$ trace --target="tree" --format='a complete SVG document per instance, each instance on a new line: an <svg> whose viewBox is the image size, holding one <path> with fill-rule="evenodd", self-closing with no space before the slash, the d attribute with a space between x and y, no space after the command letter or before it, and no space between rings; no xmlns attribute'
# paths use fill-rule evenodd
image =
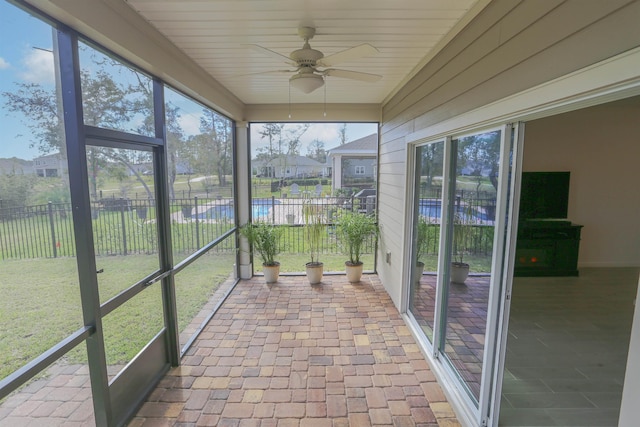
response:
<svg viewBox="0 0 640 427"><path fill-rule="evenodd" d="M134 70L133 74L137 79L136 83L117 82L113 79L117 72L108 72L105 67L124 68L120 63L109 59L96 59L97 55L91 58L97 69L92 74L86 69L81 70L81 81L84 122L92 125L114 129L120 129L135 116L145 111L143 123L138 127L138 131L145 130L144 134L154 134L149 128L153 129L153 107L151 81L143 78ZM39 84L27 83L16 83L17 89L12 92L4 92L6 110L20 114L25 118L24 123L31 132L31 146L37 148L43 154L58 152L66 158L66 149L56 89L48 89ZM149 198L154 196L134 166L129 154L124 154L124 150L101 148L87 150L87 156L90 190L93 197L97 197L97 184L100 171L109 171L113 162L118 162L128 168L131 174L136 177L146 191Z"/></svg>
<svg viewBox="0 0 640 427"><path fill-rule="evenodd" d="M307 157L311 158L319 162L325 164L327 155L325 148L325 144L322 140L314 139L309 145L307 149Z"/></svg>
<svg viewBox="0 0 640 427"><path fill-rule="evenodd" d="M23 207L25 206L30 198L34 183L33 175L16 174L14 170L9 173L5 174L0 174L0 209L8 208ZM0 220L3 216L2 211L0 210Z"/></svg>
<svg viewBox="0 0 640 427"><path fill-rule="evenodd" d="M339 129L339 135L340 145L344 145L347 141L347 134L346 136L347 128L347 124L345 123L343 123Z"/></svg>
<svg viewBox="0 0 640 427"><path fill-rule="evenodd" d="M471 175L476 177L477 186L475 191L479 191L481 185L485 177L487 176L493 188L497 190L500 152L500 131L495 131L461 138L458 143L458 174L465 167L471 170Z"/></svg>
<svg viewBox="0 0 640 427"><path fill-rule="evenodd" d="M285 139L287 150L287 155L292 156L296 156L300 155L301 138L304 134L309 129L310 125L309 123L301 124L302 125L287 126L287 131Z"/></svg>
<svg viewBox="0 0 640 427"><path fill-rule="evenodd" d="M271 160L282 154L282 147L283 137L282 132L285 125L281 123L267 123L261 126L263 127L259 132L261 139L267 139L269 145L258 150L258 151L266 155L269 160Z"/></svg>
<svg viewBox="0 0 640 427"><path fill-rule="evenodd" d="M226 176L232 174L232 133L231 122L227 119L211 110L205 109L200 119L200 128L201 134L193 136L189 138L189 146L193 156L193 164L194 170L205 175L205 185L212 186L214 185L209 178L215 175L218 180L218 185L222 187L227 185L227 181Z"/></svg>
<svg viewBox="0 0 640 427"><path fill-rule="evenodd" d="M56 94L54 90L48 90L36 83L14 83L18 87L12 92L6 91L1 94L6 98L5 107L7 111L24 115L28 120L24 123L31 132L30 147L36 147L43 155L58 151L66 157L66 148L64 142L64 134L61 121L59 120Z"/></svg>
<svg viewBox="0 0 640 427"><path fill-rule="evenodd" d="M309 128L311 124L296 124L268 123L263 125L259 133L262 139L268 139L268 145L257 150L258 153L256 158L263 162L265 166L265 172L272 177L276 176L276 167L287 169L288 157L300 155L301 138ZM281 159L277 163L275 159Z"/></svg>
<svg viewBox="0 0 640 427"><path fill-rule="evenodd" d="M418 172L420 176L426 177L426 182L425 184L427 189L431 189L433 185L433 180L434 176L443 176L443 168L444 144L440 142L431 144L421 147L421 158L420 169Z"/></svg>

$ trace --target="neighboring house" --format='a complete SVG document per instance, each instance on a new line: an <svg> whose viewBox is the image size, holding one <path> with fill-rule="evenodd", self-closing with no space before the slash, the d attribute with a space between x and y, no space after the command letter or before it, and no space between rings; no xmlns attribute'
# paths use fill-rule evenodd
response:
<svg viewBox="0 0 640 427"><path fill-rule="evenodd" d="M194 171L189 162L190 161L180 159L176 161L176 173L180 175L190 175L194 173Z"/></svg>
<svg viewBox="0 0 640 427"><path fill-rule="evenodd" d="M377 174L378 134L373 134L339 146L328 151L328 162L332 168L332 188L335 190L345 187L361 187L375 185Z"/></svg>
<svg viewBox="0 0 640 427"><path fill-rule="evenodd" d="M176 174L181 175L189 175L194 173L193 169L190 165L188 161L184 160L177 160L175 164ZM140 174L145 175L153 175L153 162L144 162L146 163L133 164L132 166L134 170ZM129 170L129 175L134 175L134 173Z"/></svg>
<svg viewBox="0 0 640 427"><path fill-rule="evenodd" d="M261 160L253 159L252 166L258 177L283 178L300 178L325 176L326 170L326 166L311 158L303 156L280 156L270 160Z"/></svg>
<svg viewBox="0 0 640 427"><path fill-rule="evenodd" d="M33 169L38 177L60 177L68 172L67 159L62 154L58 153L52 154L34 158L33 163Z"/></svg>

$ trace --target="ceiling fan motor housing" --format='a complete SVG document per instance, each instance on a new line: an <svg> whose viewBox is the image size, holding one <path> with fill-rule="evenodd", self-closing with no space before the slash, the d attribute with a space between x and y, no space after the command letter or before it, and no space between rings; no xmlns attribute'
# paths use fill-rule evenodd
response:
<svg viewBox="0 0 640 427"><path fill-rule="evenodd" d="M294 61L300 66L315 67L318 60L322 59L324 56L324 54L316 49L312 49L308 43L306 42L302 49L295 50L290 54L290 58Z"/></svg>

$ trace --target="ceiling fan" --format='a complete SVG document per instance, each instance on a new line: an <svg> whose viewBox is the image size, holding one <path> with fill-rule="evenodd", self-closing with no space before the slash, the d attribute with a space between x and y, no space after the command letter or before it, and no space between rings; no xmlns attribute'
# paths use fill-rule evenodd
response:
<svg viewBox="0 0 640 427"><path fill-rule="evenodd" d="M279 70L263 72L257 74L274 73L296 73L289 78L291 86L305 93L310 93L324 85L324 77L329 76L357 80L367 82L376 82L382 78L380 75L332 68L327 68L336 64L376 54L378 50L370 44L362 44L346 50L325 57L321 51L311 48L309 42L314 37L316 30L312 27L300 27L297 32L304 41L303 47L294 51L287 57L264 47L257 45L250 45L256 50L286 63L296 68L292 70Z"/></svg>

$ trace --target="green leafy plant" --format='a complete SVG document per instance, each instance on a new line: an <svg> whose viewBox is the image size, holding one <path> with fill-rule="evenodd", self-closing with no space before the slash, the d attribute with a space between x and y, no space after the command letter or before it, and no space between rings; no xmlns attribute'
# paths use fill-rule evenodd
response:
<svg viewBox="0 0 640 427"><path fill-rule="evenodd" d="M263 222L246 224L239 229L242 236L246 237L254 252L258 254L265 266L273 266L279 263L274 259L281 251L280 240L284 230L281 226L268 224Z"/></svg>
<svg viewBox="0 0 640 427"><path fill-rule="evenodd" d="M303 214L305 222L304 229L304 233L308 246L311 260L309 264L320 264L319 257L322 245L322 237L325 227L325 225L322 220L322 212L319 206L306 201L303 207Z"/></svg>
<svg viewBox="0 0 640 427"><path fill-rule="evenodd" d="M416 228L416 236L415 257L416 261L420 262L420 261L427 251L429 246L430 228L431 223L427 217L420 215L418 221Z"/></svg>
<svg viewBox="0 0 640 427"><path fill-rule="evenodd" d="M453 220L453 250L454 262L460 264L464 264L464 256L468 251L468 247L472 238L473 230L471 216L472 213L470 208L466 208L463 212L455 212Z"/></svg>
<svg viewBox="0 0 640 427"><path fill-rule="evenodd" d="M377 233L378 228L374 217L363 213L347 211L345 211L338 217L337 230L337 234L339 238L343 252L349 256L348 264L353 265L358 265L362 264L360 257L365 240L371 236Z"/></svg>

